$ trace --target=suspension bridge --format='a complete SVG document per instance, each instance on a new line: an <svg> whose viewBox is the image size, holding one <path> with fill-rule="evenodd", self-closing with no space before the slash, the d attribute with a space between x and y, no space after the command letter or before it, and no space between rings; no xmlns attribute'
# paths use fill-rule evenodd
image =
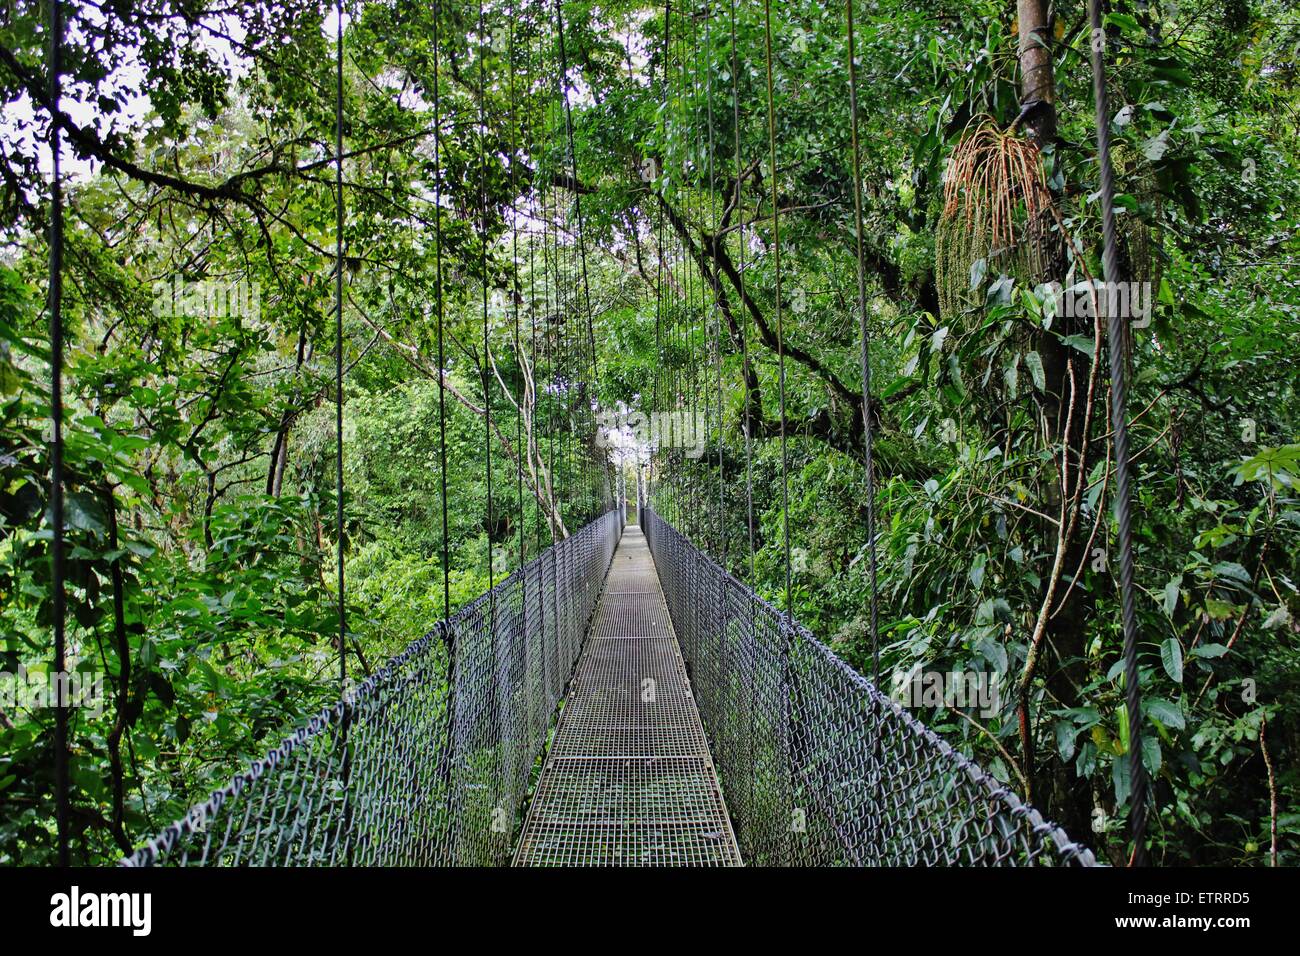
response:
<svg viewBox="0 0 1300 956"><path fill-rule="evenodd" d="M883 695L811 634L726 572L648 507L624 528L623 509L612 510L542 554L423 638L125 860L129 865L656 866L734 866L1094 865L1094 855Z"/></svg>
<svg viewBox="0 0 1300 956"><path fill-rule="evenodd" d="M772 606L661 515L638 489L634 524L620 500L574 534L565 534L408 647L127 857L124 865L545 866L549 865L736 866L1096 865L1093 854L879 690L785 611ZM336 320L339 652L340 684L346 687L342 444L343 348L342 12L338 24ZM783 504L787 502L785 376L770 13L767 9L767 92ZM556 300L554 310L586 317L590 367L578 342L552 363L556 379L597 373L577 189L571 285L582 288L582 305ZM716 420L721 431L720 321L703 276L686 287L676 312L698 318L718 369ZM63 411L57 386L62 343L57 291L61 240L51 242L55 444ZM873 524L869 351L864 323L861 350L868 523ZM708 392L697 379L663 375L653 385L655 408ZM1122 508L1128 507L1122 376L1112 393ZM692 268L688 234L676 263L660 259L657 308L667 337L674 333L663 269ZM1122 513L1127 663L1133 667L1132 575L1127 515ZM61 837L66 855L66 715L60 710L56 736ZM865 317L859 155L855 122L853 136L860 317ZM558 84L570 182L578 182L568 93ZM56 455L54 565L62 600L60 474ZM847 39L851 104L857 115L851 3ZM493 426L487 361L481 366L488 444ZM1141 836L1141 762L1135 764L1135 831ZM669 103L669 17L665 16L663 88ZM555 5L561 77L565 74L562 8ZM789 524L784 529L787 609L790 605ZM56 664L63 664L62 604L58 605ZM493 510L491 452L485 455L489 515ZM710 206L714 207L712 125L708 147ZM875 556L873 543L871 628L876 638ZM445 369L439 293L437 366ZM489 355L487 289L483 289L484 353ZM443 449L444 571L447 465ZM1131 679L1129 713L1141 712ZM560 272L558 240L548 265ZM50 101L58 103L56 59Z"/></svg>

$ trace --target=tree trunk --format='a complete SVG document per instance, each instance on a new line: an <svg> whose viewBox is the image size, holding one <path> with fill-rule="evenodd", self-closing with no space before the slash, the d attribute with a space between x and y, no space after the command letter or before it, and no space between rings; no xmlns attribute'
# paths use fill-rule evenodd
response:
<svg viewBox="0 0 1300 956"><path fill-rule="evenodd" d="M1050 44L1052 37L1048 16L1047 0L1017 0L1018 36L1018 54L1021 71L1021 103L1024 126L1028 133L1041 144L1051 143L1056 134L1056 119L1053 63Z"/></svg>
<svg viewBox="0 0 1300 956"><path fill-rule="evenodd" d="M293 408L301 398L301 389L295 389L291 406L282 415L270 456L270 463L266 485L266 493L277 498L281 495L284 471L287 465L287 448L290 432L296 413ZM307 330L305 321L300 327L296 350L295 375L300 375L308 356Z"/></svg>
<svg viewBox="0 0 1300 956"><path fill-rule="evenodd" d="M1091 465L1087 439L1089 397L1087 387L1089 366L1084 354L1063 344L1061 336L1089 335L1091 319L1056 317L1053 330L1039 333L1034 344L1042 359L1046 385L1042 406L1048 440L1057 451L1058 472L1041 507L1045 514L1062 516L1063 528L1044 522L1044 540L1054 543L1061 534L1059 572L1048 574L1039 597L1049 610L1042 642L1051 650L1050 660L1039 659L1037 672L1061 706L1073 706L1084 677L1080 666L1086 651L1086 626L1091 597L1082 587L1066 588L1085 559L1087 533L1072 522L1071 491L1085 480ZM1056 139L1057 120L1052 51L1052 36L1047 0L1017 0L1022 129L1042 147L1050 147ZM1073 769L1054 759L1043 769L1048 777L1039 787L1035 782L1034 722L1027 691L1021 696L1019 717L1024 771L1034 798L1073 832L1086 832L1090 819L1090 795L1073 780ZM1067 251L1059 233L1043 230L1047 242L1044 281L1061 279L1067 271ZM1060 476L1067 467L1069 489L1062 490Z"/></svg>

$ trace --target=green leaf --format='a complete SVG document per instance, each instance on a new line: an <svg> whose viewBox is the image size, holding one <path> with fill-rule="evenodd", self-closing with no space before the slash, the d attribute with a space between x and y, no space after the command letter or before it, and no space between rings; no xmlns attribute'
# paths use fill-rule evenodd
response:
<svg viewBox="0 0 1300 956"><path fill-rule="evenodd" d="M1228 620L1235 616L1238 610L1237 606L1229 602L1213 598L1207 598L1205 602L1205 610L1207 615L1213 620L1223 621Z"/></svg>
<svg viewBox="0 0 1300 956"><path fill-rule="evenodd" d="M1072 724L1066 721L1057 721L1054 726L1056 741L1061 760L1067 762L1072 760L1075 753L1077 730Z"/></svg>
<svg viewBox="0 0 1300 956"><path fill-rule="evenodd" d="M1218 562L1212 570L1217 578L1224 578L1248 585L1252 583L1252 577L1241 564L1236 562Z"/></svg>
<svg viewBox="0 0 1300 956"><path fill-rule="evenodd" d="M1123 31L1139 37L1143 32L1139 23L1134 17L1128 14L1115 12L1105 13L1104 20L1107 25L1112 25L1118 27Z"/></svg>
<svg viewBox="0 0 1300 956"><path fill-rule="evenodd" d="M1070 335L1064 337L1063 341L1071 347L1084 354L1091 360L1094 356L1094 349L1095 343L1093 337L1078 335Z"/></svg>
<svg viewBox="0 0 1300 956"><path fill-rule="evenodd" d="M98 536L103 535L106 531L106 517L97 499L88 493L75 491L65 495L65 523L71 528L90 532Z"/></svg>
<svg viewBox="0 0 1300 956"><path fill-rule="evenodd" d="M1127 758L1118 758L1112 761L1112 780L1117 807L1123 807L1127 803L1131 790L1131 784L1129 767Z"/></svg>
<svg viewBox="0 0 1300 956"><path fill-rule="evenodd" d="M1025 363L1029 370L1035 387L1041 392L1046 390L1046 382L1045 373L1041 357L1035 350L1024 354Z"/></svg>
<svg viewBox="0 0 1300 956"><path fill-rule="evenodd" d="M998 674L1005 674L1008 668L1008 656L1005 648L999 641L989 637L984 637L976 644L975 650L982 655Z"/></svg>
<svg viewBox="0 0 1300 956"><path fill-rule="evenodd" d="M1162 755L1159 739L1149 734L1142 737L1141 742L1141 747L1144 766L1149 774L1154 774L1158 773L1162 764Z"/></svg>
<svg viewBox="0 0 1300 956"><path fill-rule="evenodd" d="M1281 446L1276 448L1266 447L1254 456L1244 459L1238 464L1229 469L1229 473L1235 476L1238 484L1248 481L1257 481L1270 483L1279 490L1292 486L1300 472L1300 443Z"/></svg>
<svg viewBox="0 0 1300 956"><path fill-rule="evenodd" d="M1019 356L1015 356L1009 364L1004 368L1003 375L1003 380L1008 396L1013 400L1018 396L1018 362Z"/></svg>
<svg viewBox="0 0 1300 956"><path fill-rule="evenodd" d="M1168 130L1164 130L1156 136L1146 141L1142 147L1142 151L1145 158L1153 162L1160 160L1168 150L1170 145L1168 135Z"/></svg>
<svg viewBox="0 0 1300 956"><path fill-rule="evenodd" d="M1172 85L1185 87L1191 85L1192 79L1189 72L1181 61L1172 57L1159 57L1146 60L1146 64L1156 78Z"/></svg>
<svg viewBox="0 0 1300 956"><path fill-rule="evenodd" d="M1166 615L1172 616L1177 607L1178 600L1180 593L1180 586L1182 582L1182 576L1178 575L1165 584L1163 606Z"/></svg>
<svg viewBox="0 0 1300 956"><path fill-rule="evenodd" d="M1161 644L1161 661L1168 676L1177 683L1181 683L1183 676L1183 653L1181 645L1176 638L1168 638Z"/></svg>
<svg viewBox="0 0 1300 956"><path fill-rule="evenodd" d="M1145 706L1148 716L1152 717L1168 728L1181 730L1185 728L1185 719L1178 705L1165 699L1156 698L1146 702Z"/></svg>

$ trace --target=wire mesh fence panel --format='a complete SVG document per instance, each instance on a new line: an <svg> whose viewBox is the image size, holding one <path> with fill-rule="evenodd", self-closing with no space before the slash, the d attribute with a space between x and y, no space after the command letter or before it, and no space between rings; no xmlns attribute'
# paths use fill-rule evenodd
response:
<svg viewBox="0 0 1300 956"><path fill-rule="evenodd" d="M639 516L658 571L744 859L751 865L868 866L964 865L1097 865L1093 854L1039 814L873 686L814 637L721 568L649 507L643 507Z"/></svg>
<svg viewBox="0 0 1300 956"><path fill-rule="evenodd" d="M573 668L623 525L619 511L614 509L542 553L407 648L334 705L324 709L275 748L124 860L124 865L503 865L509 863L531 775Z"/></svg>

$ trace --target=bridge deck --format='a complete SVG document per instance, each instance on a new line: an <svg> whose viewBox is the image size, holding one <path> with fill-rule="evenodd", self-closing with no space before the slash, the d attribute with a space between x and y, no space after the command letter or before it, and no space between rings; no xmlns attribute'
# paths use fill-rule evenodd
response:
<svg viewBox="0 0 1300 956"><path fill-rule="evenodd" d="M653 560L640 527L629 525L618 546L515 855L515 866L739 866L740 856Z"/></svg>

